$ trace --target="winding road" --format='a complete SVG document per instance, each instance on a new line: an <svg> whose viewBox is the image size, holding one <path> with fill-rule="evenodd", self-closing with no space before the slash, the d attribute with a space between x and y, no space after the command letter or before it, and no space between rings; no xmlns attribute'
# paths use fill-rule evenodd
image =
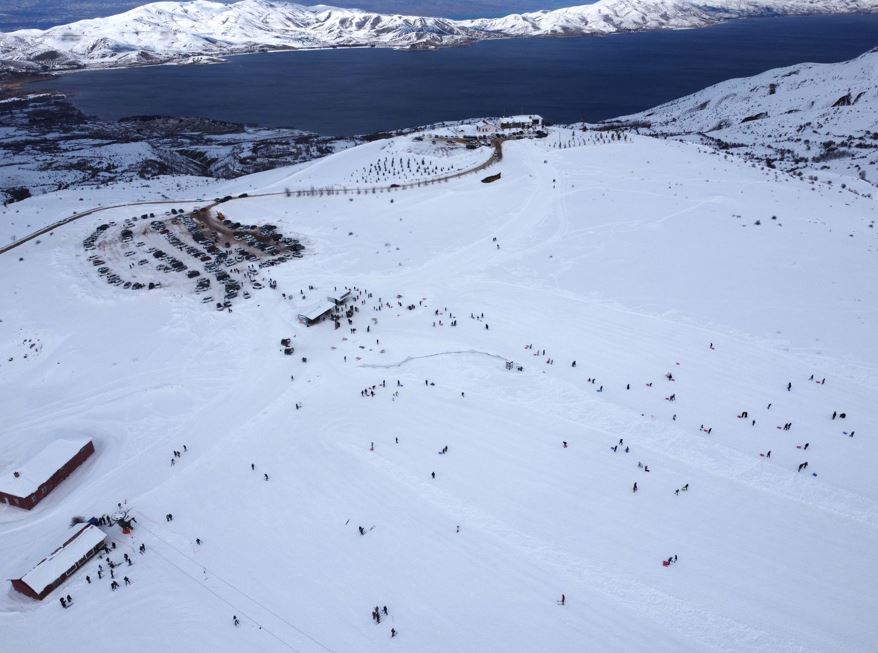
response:
<svg viewBox="0 0 878 653"><path fill-rule="evenodd" d="M389 192L406 190L437 183L441 183L482 171L500 161L503 156L502 147L505 137L496 137L491 141L492 153L487 160L471 168L434 178L398 184L396 183L379 186L357 187L326 187L305 190L247 194L226 200L214 201L201 209L209 210L226 201L281 196L298 197L323 195L350 194L369 192ZM162 200L144 200L135 202L96 207L74 214L35 231L0 248L0 256L30 241L80 219L105 211L138 206L193 204L204 203L204 199L174 200L160 199ZM462 139L448 138L447 141L462 144L467 143Z"/></svg>

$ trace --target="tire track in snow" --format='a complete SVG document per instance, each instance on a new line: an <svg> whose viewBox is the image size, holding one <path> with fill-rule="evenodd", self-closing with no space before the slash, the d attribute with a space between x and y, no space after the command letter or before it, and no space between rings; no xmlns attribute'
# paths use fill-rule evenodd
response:
<svg viewBox="0 0 878 653"><path fill-rule="evenodd" d="M443 356L458 355L475 355L489 357L499 359L504 361L511 360L498 354L471 349L469 350L463 350L440 352L418 356L409 356L399 362L387 364L362 364L357 367L364 368L378 368L383 369L400 367L407 363L417 360Z"/></svg>

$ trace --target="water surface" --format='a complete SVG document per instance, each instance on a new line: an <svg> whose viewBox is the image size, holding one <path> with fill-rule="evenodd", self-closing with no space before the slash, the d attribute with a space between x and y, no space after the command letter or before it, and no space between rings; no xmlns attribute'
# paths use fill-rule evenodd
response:
<svg viewBox="0 0 878 653"><path fill-rule="evenodd" d="M418 52L370 48L257 54L230 58L226 64L205 66L170 66L73 73L48 83L48 87L73 94L75 103L87 113L107 119L152 114L199 116L270 126L294 127L329 135L351 135L471 117L535 112L554 122L595 121L639 111L700 89L714 83L804 61L831 62L853 58L878 44L878 15L859 16L781 17L736 21L704 29L623 34L604 37L521 39L485 42L467 47Z"/></svg>

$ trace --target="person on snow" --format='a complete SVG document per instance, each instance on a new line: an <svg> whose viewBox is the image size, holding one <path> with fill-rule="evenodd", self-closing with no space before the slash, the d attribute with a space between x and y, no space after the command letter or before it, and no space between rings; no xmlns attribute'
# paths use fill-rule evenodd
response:
<svg viewBox="0 0 878 653"><path fill-rule="evenodd" d="M239 626L239 620L236 615L233 615L233 624L235 627Z"/></svg>
<svg viewBox="0 0 878 653"><path fill-rule="evenodd" d="M391 638L393 638L396 636L397 632L395 629L396 628L391 628Z"/></svg>
<svg viewBox="0 0 878 653"><path fill-rule="evenodd" d="M566 602L566 598L565 594L562 593L560 601L560 605L564 606Z"/></svg>
<svg viewBox="0 0 878 653"><path fill-rule="evenodd" d="M62 607L66 609L68 606L64 597L60 597L60 602Z"/></svg>
<svg viewBox="0 0 878 653"><path fill-rule="evenodd" d="M633 493L636 493L638 490L638 486L636 482L633 485Z"/></svg>

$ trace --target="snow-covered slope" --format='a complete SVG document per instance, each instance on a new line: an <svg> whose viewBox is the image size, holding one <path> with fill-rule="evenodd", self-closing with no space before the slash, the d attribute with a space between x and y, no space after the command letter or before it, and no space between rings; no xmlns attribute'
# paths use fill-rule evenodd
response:
<svg viewBox="0 0 878 653"><path fill-rule="evenodd" d="M320 6L309 7L266 0L242 0L231 5L207 0L194 0L187 2L155 2L115 16L81 21L45 30L24 30L0 35L0 60L11 66L33 65L51 69L106 66L126 66L175 61L199 62L201 57L270 49L311 48L366 45L407 48L419 48L460 45L483 39L608 33L623 31L699 27L730 19L763 15L868 12L878 10L878 0L602 0L594 4L555 10L511 15L503 18L456 21L442 18L376 14L357 10Z"/></svg>
<svg viewBox="0 0 878 653"><path fill-rule="evenodd" d="M630 123L651 134L701 141L716 147L757 159L787 171L805 175L822 170L866 180L874 185L878 184L878 49L852 60L831 64L803 64L768 71L753 77L729 80L653 109L608 123Z"/></svg>
<svg viewBox="0 0 878 653"><path fill-rule="evenodd" d="M873 466L878 450L878 286L875 282L875 201L671 140L551 128L546 139L507 143L493 184L474 176L398 192L329 194L315 190L370 179L365 173L425 153L432 139L375 141L305 165L177 193L164 182L52 193L17 203L0 212L0 241L87 208L166 195L181 202L113 209L75 222L0 256L0 471L10 470L55 438L93 437L98 453L29 514L0 505L0 578L16 578L69 536L70 516L112 513L122 501L138 521L131 536L109 527L119 589L111 592L107 559L91 561L61 587L72 608L0 590L0 628L3 650L214 651L384 652L791 651L872 652L877 639L878 493ZM195 293L196 280L156 266L155 252L183 252L183 216L189 191L205 198L251 194L218 207L233 222L274 225L305 243L305 257L254 271L230 258L220 271L262 279L250 298L221 313ZM295 316L343 284L358 288L351 319L304 328ZM152 291L109 285L101 265L124 277L152 272L164 285ZM369 618L374 606L389 606L379 625ZM449 159L448 142L437 142L436 161ZM280 339L291 338L295 353L285 357Z"/></svg>

